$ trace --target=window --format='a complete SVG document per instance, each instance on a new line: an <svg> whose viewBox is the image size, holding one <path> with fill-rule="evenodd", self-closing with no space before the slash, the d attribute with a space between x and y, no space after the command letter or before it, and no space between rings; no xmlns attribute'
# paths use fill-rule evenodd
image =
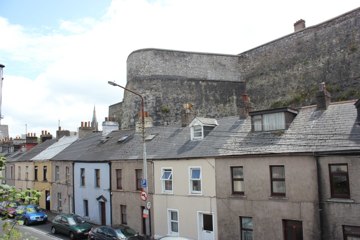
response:
<svg viewBox="0 0 360 240"><path fill-rule="evenodd" d="M38 179L38 166L35 166L34 169L34 180L37 181Z"/></svg>
<svg viewBox="0 0 360 240"><path fill-rule="evenodd" d="M210 214L202 214L203 228L203 230L210 232L214 231L213 230L213 216Z"/></svg>
<svg viewBox="0 0 360 240"><path fill-rule="evenodd" d="M201 169L199 168L190 168L190 187L191 191L190 192L194 194L198 194L201 193Z"/></svg>
<svg viewBox="0 0 360 240"><path fill-rule="evenodd" d="M89 216L89 215L88 200L85 200L84 198L83 202L84 210L84 216Z"/></svg>
<svg viewBox="0 0 360 240"><path fill-rule="evenodd" d="M66 177L65 175L66 180L66 184L69 184L70 180L70 172L69 167L66 167L65 169L65 173Z"/></svg>
<svg viewBox="0 0 360 240"><path fill-rule="evenodd" d="M29 172L28 173L29 168L30 167L26 166L25 175L25 180L28 180Z"/></svg>
<svg viewBox="0 0 360 240"><path fill-rule="evenodd" d="M203 127L200 125L194 125L192 128L192 140L198 140L203 139Z"/></svg>
<svg viewBox="0 0 360 240"><path fill-rule="evenodd" d="M127 222L127 216L126 209L126 205L120 205L120 210L121 224L125 224L126 226Z"/></svg>
<svg viewBox="0 0 360 240"><path fill-rule="evenodd" d="M58 211L61 212L62 210L62 203L61 192L58 192L57 195L57 201Z"/></svg>
<svg viewBox="0 0 360 240"><path fill-rule="evenodd" d="M85 168L81 168L80 171L80 186L85 186Z"/></svg>
<svg viewBox="0 0 360 240"><path fill-rule="evenodd" d="M347 164L332 164L330 165L329 166L330 184L331 190L331 197L334 198L350 198L349 180L348 173L348 168Z"/></svg>
<svg viewBox="0 0 360 240"><path fill-rule="evenodd" d="M47 181L47 166L43 166L43 181Z"/></svg>
<svg viewBox="0 0 360 240"><path fill-rule="evenodd" d="M99 188L100 186L100 169L95 169L95 187Z"/></svg>
<svg viewBox="0 0 360 240"><path fill-rule="evenodd" d="M20 181L21 177L21 166L18 166L18 178Z"/></svg>
<svg viewBox="0 0 360 240"><path fill-rule="evenodd" d="M122 169L116 169L116 188L118 189L122 189Z"/></svg>
<svg viewBox="0 0 360 240"><path fill-rule="evenodd" d="M168 168L166 169L162 169L162 174L161 178L162 184L162 192L172 192L172 169L168 169Z"/></svg>
<svg viewBox="0 0 360 240"><path fill-rule="evenodd" d="M176 237L179 233L179 226L178 211L176 210L168 210L168 230L170 235L175 235Z"/></svg>
<svg viewBox="0 0 360 240"><path fill-rule="evenodd" d="M10 177L11 181L15 176L14 171L14 166L10 166Z"/></svg>
<svg viewBox="0 0 360 240"><path fill-rule="evenodd" d="M207 118L200 118L196 117L198 118L193 119L189 126L190 128L191 140L200 140L206 137L218 124L216 120L217 119Z"/></svg>
<svg viewBox="0 0 360 240"><path fill-rule="evenodd" d="M232 192L233 194L237 194L244 195L244 182L243 171L243 167L231 167L232 186Z"/></svg>
<svg viewBox="0 0 360 240"><path fill-rule="evenodd" d="M240 217L240 228L241 240L252 240L253 238L253 225L252 218L250 217Z"/></svg>
<svg viewBox="0 0 360 240"><path fill-rule="evenodd" d="M268 131L283 130L287 129L297 114L299 110L285 107L287 108L282 108L266 110L258 111L249 113L251 117L252 121L252 130L256 132L261 131Z"/></svg>
<svg viewBox="0 0 360 240"><path fill-rule="evenodd" d="M287 220L283 220L284 239L287 240L303 240L302 222L301 221Z"/></svg>
<svg viewBox="0 0 360 240"><path fill-rule="evenodd" d="M141 184L142 174L142 170L140 169L135 169L136 185L136 190L142 190Z"/></svg>
<svg viewBox="0 0 360 240"><path fill-rule="evenodd" d="M285 196L286 192L285 181L285 170L284 166L270 166L271 184L271 195L274 196Z"/></svg>
<svg viewBox="0 0 360 240"><path fill-rule="evenodd" d="M360 239L360 226L349 226L345 225L344 224L343 229L344 240L356 240Z"/></svg>
<svg viewBox="0 0 360 240"><path fill-rule="evenodd" d="M59 166L55 166L55 181L59 181L59 177L60 179L59 175L60 169L59 171Z"/></svg>

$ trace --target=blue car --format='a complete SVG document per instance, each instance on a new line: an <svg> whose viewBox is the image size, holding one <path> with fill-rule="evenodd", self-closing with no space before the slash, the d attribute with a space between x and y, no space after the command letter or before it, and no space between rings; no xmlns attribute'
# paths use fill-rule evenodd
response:
<svg viewBox="0 0 360 240"><path fill-rule="evenodd" d="M22 206L18 206L16 210L18 217L18 218L23 220L25 225L29 225L35 223L46 223L48 219L48 218L47 214L43 211L36 205L20 205Z"/></svg>

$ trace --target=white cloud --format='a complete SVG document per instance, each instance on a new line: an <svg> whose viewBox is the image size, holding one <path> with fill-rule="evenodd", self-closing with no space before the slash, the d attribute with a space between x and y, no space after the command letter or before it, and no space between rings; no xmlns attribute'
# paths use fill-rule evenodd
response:
<svg viewBox="0 0 360 240"><path fill-rule="evenodd" d="M9 23L6 19L0 17L0 63L6 65L4 72L3 101L2 113L5 117L1 123L10 125L10 134L14 136L24 132L26 123L28 132L35 132L39 134L41 130L49 130L54 135L59 121L63 129L76 131L82 121L91 121L93 107L96 106L98 120L100 125L108 111L108 106L120 101L122 97L121 89L112 87L106 83L111 80L123 85L126 85L126 61L129 54L133 51L144 48L159 48L189 51L237 54L293 32L293 23L302 18L306 21L307 26L315 25L353 9L359 5L355 0L342 2L331 0L311 1L307 0L301 1L278 0L272 1L257 0L253 1L225 0L166 0L156 1L134 0L114 0L106 13L101 19L86 18L75 21L61 20L57 29L29 29Z"/></svg>

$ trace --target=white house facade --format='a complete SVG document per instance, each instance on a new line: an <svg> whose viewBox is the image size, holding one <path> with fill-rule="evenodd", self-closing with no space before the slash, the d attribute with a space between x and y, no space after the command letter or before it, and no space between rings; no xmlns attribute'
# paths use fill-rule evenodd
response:
<svg viewBox="0 0 360 240"><path fill-rule="evenodd" d="M76 199L74 204L75 208L75 213L86 218L91 222L101 225L111 225L111 211L110 188L110 168L109 163L104 163L74 162L74 199Z"/></svg>
<svg viewBox="0 0 360 240"><path fill-rule="evenodd" d="M166 235L186 237L191 239L208 240L213 240L217 239L217 227L215 181L215 164L214 159L207 159L162 160L154 161L154 182L155 192L153 197L154 201L155 230L155 238Z"/></svg>

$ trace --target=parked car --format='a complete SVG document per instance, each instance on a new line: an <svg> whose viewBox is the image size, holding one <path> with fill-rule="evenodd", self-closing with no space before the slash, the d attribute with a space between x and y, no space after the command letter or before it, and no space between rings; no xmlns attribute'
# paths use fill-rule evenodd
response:
<svg viewBox="0 0 360 240"><path fill-rule="evenodd" d="M158 239L159 240L191 240L193 239L183 237L175 236L165 236Z"/></svg>
<svg viewBox="0 0 360 240"><path fill-rule="evenodd" d="M58 214L52 221L51 231L53 234L58 233L60 233L66 235L70 237L70 239L85 238L87 237L90 230L93 226L78 215L74 214Z"/></svg>
<svg viewBox="0 0 360 240"><path fill-rule="evenodd" d="M88 238L88 240L113 240L117 239L126 240L142 240L146 239L144 237L139 235L136 231L129 227L125 225L116 225L112 227L108 226L103 226L93 227L89 233Z"/></svg>
<svg viewBox="0 0 360 240"><path fill-rule="evenodd" d="M16 208L16 212L17 218L23 220L25 225L29 225L35 223L46 223L48 219L48 217L47 215L39 206L30 204L32 205L21 205Z"/></svg>
<svg viewBox="0 0 360 240"><path fill-rule="evenodd" d="M11 218L14 218L16 214L16 209L19 205L19 203L17 202L4 201L0 203L0 215L3 216Z"/></svg>

